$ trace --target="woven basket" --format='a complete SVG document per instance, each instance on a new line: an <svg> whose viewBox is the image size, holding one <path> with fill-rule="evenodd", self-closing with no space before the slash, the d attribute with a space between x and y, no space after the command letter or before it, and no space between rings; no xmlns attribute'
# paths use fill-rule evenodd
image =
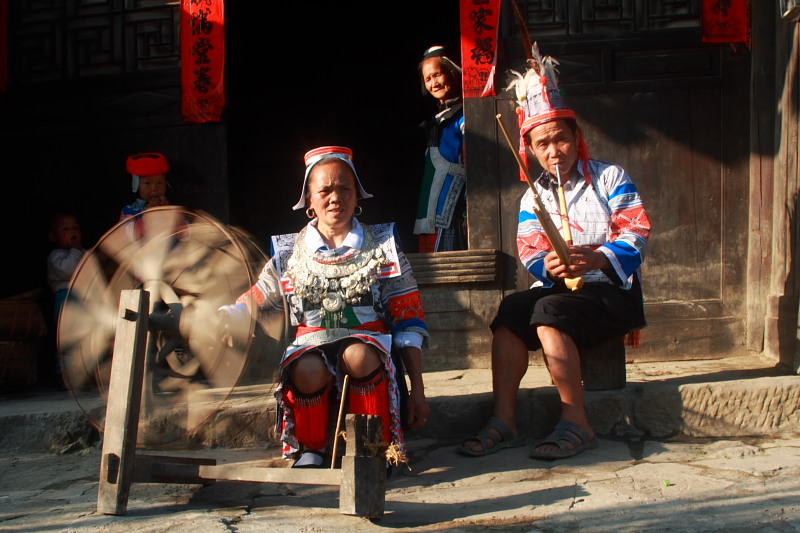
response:
<svg viewBox="0 0 800 533"><path fill-rule="evenodd" d="M0 299L0 341L20 341L38 339L43 337L47 334L48 328L39 303L42 289L36 289L31 291Z"/></svg>
<svg viewBox="0 0 800 533"><path fill-rule="evenodd" d="M14 341L8 342L0 341L0 390L15 390L28 387L37 383L38 378L37 369L37 357L40 341Z"/></svg>

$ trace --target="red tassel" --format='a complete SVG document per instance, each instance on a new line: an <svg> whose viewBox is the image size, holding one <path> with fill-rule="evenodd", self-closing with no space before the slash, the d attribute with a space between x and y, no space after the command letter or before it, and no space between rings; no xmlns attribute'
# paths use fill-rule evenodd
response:
<svg viewBox="0 0 800 533"><path fill-rule="evenodd" d="M382 421L384 442L391 443L390 431L391 421L388 382L385 371L381 370L375 377L365 382L359 382L351 379L348 395L348 412L355 414L379 415Z"/></svg>
<svg viewBox="0 0 800 533"><path fill-rule="evenodd" d="M625 347L638 348L641 340L642 330L638 329L640 330L635 330L627 333L624 340Z"/></svg>

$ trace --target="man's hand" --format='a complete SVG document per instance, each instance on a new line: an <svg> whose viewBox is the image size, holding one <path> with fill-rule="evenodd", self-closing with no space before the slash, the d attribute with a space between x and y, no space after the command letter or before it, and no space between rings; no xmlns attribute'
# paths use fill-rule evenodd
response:
<svg viewBox="0 0 800 533"><path fill-rule="evenodd" d="M591 270L607 268L611 266L607 258L603 253L588 246L569 246L569 255L570 265L568 266L561 262L557 254L552 250L544 259L546 269L552 277L559 278L576 278Z"/></svg>

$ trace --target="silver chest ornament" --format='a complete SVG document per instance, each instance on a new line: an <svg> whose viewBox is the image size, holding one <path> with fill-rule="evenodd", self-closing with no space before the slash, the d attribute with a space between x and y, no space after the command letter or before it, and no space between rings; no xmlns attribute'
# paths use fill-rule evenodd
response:
<svg viewBox="0 0 800 533"><path fill-rule="evenodd" d="M305 245L305 227L299 234L291 256L287 263L287 273L293 280L295 296L314 304L320 304L325 313L341 316L347 304L354 304L365 294L370 291L380 274L380 268L385 263L386 257L382 249L376 244L373 233L364 225L364 242L361 250L350 250L341 255L332 255L309 251Z"/></svg>

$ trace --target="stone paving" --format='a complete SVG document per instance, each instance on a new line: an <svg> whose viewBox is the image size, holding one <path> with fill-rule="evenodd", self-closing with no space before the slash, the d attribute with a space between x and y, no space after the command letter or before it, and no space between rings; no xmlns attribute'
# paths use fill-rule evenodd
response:
<svg viewBox="0 0 800 533"><path fill-rule="evenodd" d="M599 448L554 464L527 458L528 446L506 450L481 459L458 456L453 445L425 439L411 440L409 467L396 472L389 478L384 517L369 519L341 514L338 508L338 487L223 481L207 485L133 483L125 516L102 515L96 512L100 452L95 448L60 455L3 452L0 456L0 531L29 532L159 532L190 533L221 531L252 532L364 532L393 531L628 532L653 531L696 532L800 532L800 435L759 440L645 441L635 446L623 441L603 439ZM230 462L275 458L275 450L215 450L213 455Z"/></svg>
<svg viewBox="0 0 800 533"><path fill-rule="evenodd" d="M545 371L532 367L522 385L519 418L529 444L478 459L456 454L455 445L482 425L492 405L488 370L431 372L425 378L434 411L431 427L409 437L409 465L395 469L388 481L384 516L374 520L339 513L339 486L221 481L205 485L133 483L125 516L102 515L96 512L100 457L99 434L88 429L72 398L57 394L0 397L0 532L187 532L225 531L330 532L424 531L597 532L800 532L800 427L797 405L800 378L753 357L739 360L629 364L626 389L587 394L588 411L602 442L598 448L572 458L550 463L528 458L529 446L554 419L557 398ZM256 424L248 424L238 436L228 436L229 443L248 443L244 447L228 445L169 452L173 454L212 457L221 462L255 461L274 467L287 467L271 438L253 436ZM271 406L269 395L251 389L212 426L217 444L225 441L222 429L248 417L268 423Z"/></svg>

